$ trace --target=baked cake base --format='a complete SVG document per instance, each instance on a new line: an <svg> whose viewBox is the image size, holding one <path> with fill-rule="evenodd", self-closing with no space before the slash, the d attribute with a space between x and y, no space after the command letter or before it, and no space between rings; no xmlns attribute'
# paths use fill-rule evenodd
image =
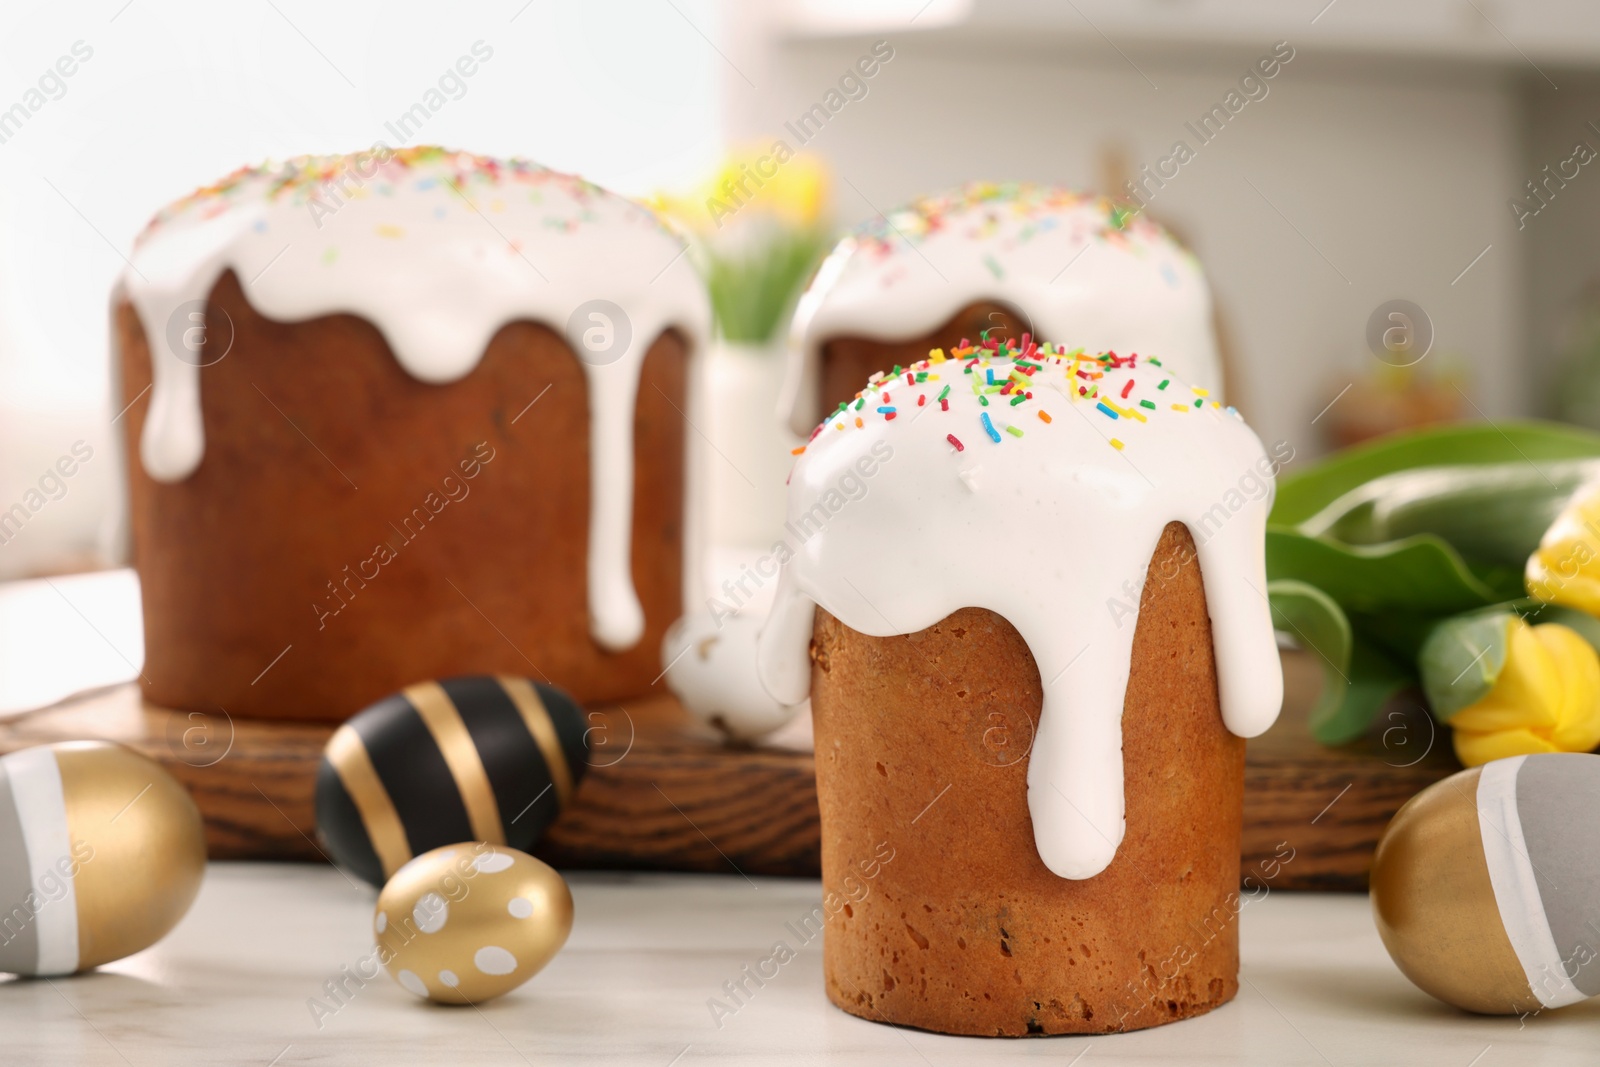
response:
<svg viewBox="0 0 1600 1067"><path fill-rule="evenodd" d="M146 649L143 696L156 705L211 714L335 722L414 681L455 675L507 673L553 682L585 702L638 696L658 677L664 632L681 611L688 366L686 341L671 330L654 339L642 368L635 418L631 571L647 624L640 640L627 650L607 651L590 634L586 573L590 503L589 407L585 371L559 332L522 320L501 327L473 372L447 386L421 382L405 371L374 324L348 313L284 323L257 313L231 270L210 294L206 315L231 330L231 350L200 372L206 454L193 474L171 485L151 479L138 459L151 381L150 339L125 298L115 306L113 328L121 362L133 560L141 579Z"/></svg>
<svg viewBox="0 0 1600 1067"><path fill-rule="evenodd" d="M1229 733L1220 717L1209 618L1192 540L1185 526L1172 522L1163 533L1143 589L1124 710L1126 834L1110 867L1091 880L1063 880L1046 868L1036 852L1027 800L1027 754L1043 700L1038 668L1016 629L991 611L968 607L915 634L880 639L859 634L819 609L814 635L812 696L822 836L824 971L829 999L862 1018L953 1034L1003 1036L1113 1032L1148 1027L1205 1013L1237 993L1240 892L1240 845L1245 742Z"/></svg>

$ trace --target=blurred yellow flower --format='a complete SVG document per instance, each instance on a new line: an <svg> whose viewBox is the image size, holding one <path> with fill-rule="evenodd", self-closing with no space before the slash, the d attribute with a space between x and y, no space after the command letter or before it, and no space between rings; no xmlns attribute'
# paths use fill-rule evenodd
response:
<svg viewBox="0 0 1600 1067"><path fill-rule="evenodd" d="M806 154L797 155L780 164L775 158L764 153L748 153L743 157L731 158L705 195L708 202L717 197L730 203L739 195L748 195L748 205L771 212L788 225L797 228L808 228L817 224L822 216L827 194L827 173L816 157Z"/></svg>
<svg viewBox="0 0 1600 1067"><path fill-rule="evenodd" d="M1538 548L1529 559L1525 571L1525 583L1530 595L1538 600L1569 606L1600 618L1600 487L1591 486L1575 494L1542 538Z"/></svg>
<svg viewBox="0 0 1600 1067"><path fill-rule="evenodd" d="M724 340L743 343L768 343L784 329L797 299L832 240L828 206L830 184L825 166L814 156L797 154L781 139L764 148L752 145L734 154L694 192L682 195L659 194L650 202L672 229L688 240L694 262L704 278L711 300L717 334Z"/></svg>
<svg viewBox="0 0 1600 1067"><path fill-rule="evenodd" d="M1533 626L1514 616L1509 622L1504 666L1487 695L1449 717L1457 756L1468 768L1509 756L1557 751L1588 752L1600 744L1600 654L1578 632L1556 622Z"/></svg>
<svg viewBox="0 0 1600 1067"><path fill-rule="evenodd" d="M761 219L791 230L809 230L825 225L830 188L828 171L818 158L804 153L796 154L780 141L769 147L748 146L730 155L721 167L691 194L680 196L658 195L652 205L693 231L707 234L721 229L737 218L750 221Z"/></svg>

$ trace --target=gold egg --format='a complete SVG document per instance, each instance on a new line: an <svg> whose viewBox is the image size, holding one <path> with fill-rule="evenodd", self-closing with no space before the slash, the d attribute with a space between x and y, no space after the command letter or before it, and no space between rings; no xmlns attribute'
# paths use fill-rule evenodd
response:
<svg viewBox="0 0 1600 1067"><path fill-rule="evenodd" d="M380 960L391 976L412 994L445 1004L475 1004L509 992L536 974L557 954L570 933L574 911L570 891L561 876L546 863L513 849L480 842L445 846L415 857L398 870L379 894L374 922Z"/></svg>
<svg viewBox="0 0 1600 1067"><path fill-rule="evenodd" d="M207 860L200 812L184 788L157 763L121 745L85 741L39 746L14 752L0 759L0 899L7 910L0 918L0 971L31 975L65 975L128 956L155 943L181 920L198 892Z"/></svg>
<svg viewBox="0 0 1600 1067"><path fill-rule="evenodd" d="M1589 906L1600 886L1593 884L1600 865L1600 847L1590 841L1582 815L1600 805L1600 756L1552 753L1494 761L1438 782L1411 799L1397 813L1378 844L1371 876L1371 898L1379 934L1399 969L1422 990L1454 1006L1484 1014L1516 1014L1563 1006L1600 993L1600 925Z"/></svg>

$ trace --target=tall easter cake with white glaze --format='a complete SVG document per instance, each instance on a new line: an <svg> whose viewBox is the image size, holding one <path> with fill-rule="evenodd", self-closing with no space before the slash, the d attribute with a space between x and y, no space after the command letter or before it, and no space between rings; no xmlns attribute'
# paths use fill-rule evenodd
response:
<svg viewBox="0 0 1600 1067"><path fill-rule="evenodd" d="M1222 372L1209 288L1197 259L1149 216L1103 197L1043 184L978 182L918 200L875 220L843 239L821 268L799 304L781 408L797 434L805 434L825 410L851 396L869 374L922 358L932 347L949 348L988 329L992 336L1070 338L1092 351L1158 351L1166 364L1186 379L1221 396Z"/></svg>
<svg viewBox="0 0 1600 1067"><path fill-rule="evenodd" d="M142 582L146 639L145 698L162 705L267 717L335 720L418 678L502 672L549 680L588 700L640 693L657 673L659 640L693 586L690 518L694 356L709 326L704 292L675 239L647 209L577 178L527 163L430 148L362 152L243 169L161 211L140 238L113 302L131 480L132 554Z"/></svg>
<svg viewBox="0 0 1600 1067"><path fill-rule="evenodd" d="M792 705L810 696L814 712L825 891L844 905L828 911L824 974L834 1003L865 1017L953 1033L1014 1035L1129 1030L1208 1011L1236 993L1244 739L1268 728L1280 708L1282 683L1265 589L1264 532L1276 463L1236 413L1145 356L1063 350L1024 342L956 349L881 375L817 426L791 474L788 517L794 541L758 651L759 673L775 698Z"/></svg>

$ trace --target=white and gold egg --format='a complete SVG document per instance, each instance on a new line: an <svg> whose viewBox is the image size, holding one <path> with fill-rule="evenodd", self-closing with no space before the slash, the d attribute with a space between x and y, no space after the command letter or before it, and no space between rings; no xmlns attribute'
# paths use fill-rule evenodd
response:
<svg viewBox="0 0 1600 1067"><path fill-rule="evenodd" d="M555 956L567 939L573 920L572 898L566 883L553 868L519 851L481 842L440 847L411 859L395 873L380 893L373 922L380 960L393 978L412 994L443 1004L475 1004L507 993L535 975Z"/></svg>
<svg viewBox="0 0 1600 1067"><path fill-rule="evenodd" d="M187 791L161 766L130 749L106 742L88 741L40 745L0 757L0 897L5 913L0 919L0 971L32 976L67 975L118 959L151 946L179 922L195 898L203 877L206 855L201 815Z"/></svg>
<svg viewBox="0 0 1600 1067"><path fill-rule="evenodd" d="M1484 1014L1518 1014L1565 1006L1600 994L1600 851L1588 819L1600 806L1600 755L1546 753L1498 760L1459 773L1425 789L1400 809L1379 841L1371 877L1371 899L1380 936L1401 971L1425 992L1460 1008Z"/></svg>

